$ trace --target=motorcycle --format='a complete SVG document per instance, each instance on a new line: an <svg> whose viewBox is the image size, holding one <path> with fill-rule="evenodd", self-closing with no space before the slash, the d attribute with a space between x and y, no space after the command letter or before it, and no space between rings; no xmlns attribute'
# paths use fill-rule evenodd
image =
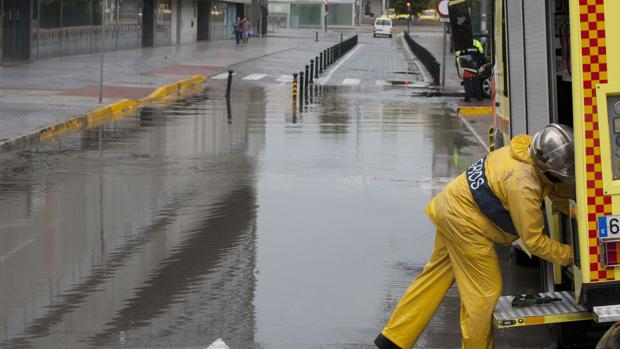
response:
<svg viewBox="0 0 620 349"><path fill-rule="evenodd" d="M456 58L456 65L459 78L463 79L465 75L474 75L480 84L480 87L483 97L489 99L492 97L492 91L493 65L485 62L480 62L479 54L476 48L470 48L462 51Z"/></svg>

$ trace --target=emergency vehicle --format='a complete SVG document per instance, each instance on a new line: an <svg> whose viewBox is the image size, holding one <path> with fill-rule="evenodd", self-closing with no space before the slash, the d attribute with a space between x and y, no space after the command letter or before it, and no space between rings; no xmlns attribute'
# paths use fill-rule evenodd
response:
<svg viewBox="0 0 620 349"><path fill-rule="evenodd" d="M512 136L523 133L534 134L550 122L562 123L573 127L575 140L576 199L571 205L569 217L562 213L545 200L547 230L551 237L572 246L574 255L574 265L564 268L541 260L541 292L541 296L562 298L561 302L537 306L517 308L510 305L514 296L508 295L500 299L493 316L498 328L551 324L559 347L580 345L591 346L613 322L620 320L620 19L620 0L490 0L494 15L489 50L494 68L493 106L494 122L488 133L491 149L507 145ZM455 49L459 50L471 45L472 35L468 6L466 0L450 0L450 17Z"/></svg>

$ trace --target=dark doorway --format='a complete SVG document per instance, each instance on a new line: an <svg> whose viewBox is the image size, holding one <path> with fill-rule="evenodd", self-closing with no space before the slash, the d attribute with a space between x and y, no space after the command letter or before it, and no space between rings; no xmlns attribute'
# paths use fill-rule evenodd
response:
<svg viewBox="0 0 620 349"><path fill-rule="evenodd" d="M2 61L21 61L28 60L30 56L30 32L31 0L4 0L2 10L3 14L2 29Z"/></svg>
<svg viewBox="0 0 620 349"><path fill-rule="evenodd" d="M211 1L204 1L198 0L197 5L197 41L204 41L209 40L209 19L211 7Z"/></svg>
<svg viewBox="0 0 620 349"><path fill-rule="evenodd" d="M236 6L236 16L242 18L245 16L245 11L244 13L245 7L246 6L242 3L237 3Z"/></svg>
<svg viewBox="0 0 620 349"><path fill-rule="evenodd" d="M154 41L154 26L155 4L155 0L143 0L143 6L142 19L143 23L142 34L142 47L153 47Z"/></svg>

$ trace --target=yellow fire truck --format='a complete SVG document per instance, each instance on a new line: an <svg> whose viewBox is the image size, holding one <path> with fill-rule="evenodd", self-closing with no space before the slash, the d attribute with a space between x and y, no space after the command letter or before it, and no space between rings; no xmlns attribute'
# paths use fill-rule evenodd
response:
<svg viewBox="0 0 620 349"><path fill-rule="evenodd" d="M511 136L521 133L533 134L552 121L573 126L575 135L576 199L571 205L570 217L563 215L546 201L547 230L550 236L573 247L575 265L565 268L541 261L541 295L562 298L562 303L520 308L511 307L512 296L501 297L493 317L498 328L545 324L553 324L559 347L570 344L589 346L611 323L620 320L620 18L620 0L489 0L493 15L489 46L494 66L494 90L493 95L494 125L490 132L491 146L496 148L507 144ZM466 0L450 0L450 17L454 42L457 50L471 45L471 27Z"/></svg>

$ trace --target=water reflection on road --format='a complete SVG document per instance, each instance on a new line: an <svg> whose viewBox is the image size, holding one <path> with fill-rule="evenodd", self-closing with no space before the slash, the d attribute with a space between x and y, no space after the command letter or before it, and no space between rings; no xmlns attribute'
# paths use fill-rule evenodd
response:
<svg viewBox="0 0 620 349"><path fill-rule="evenodd" d="M422 212L429 198L483 150L448 111L445 98L411 97L404 89L378 89L364 93L328 86L313 91L313 103L293 115L289 92L285 86L243 87L235 94L229 113L216 88L167 107L143 109L137 116L51 142L0 155L0 345L4 347L165 346L204 347L220 337L233 348L265 348L368 347L406 286L431 254L433 228ZM455 308L439 314L430 326L445 332L445 321L453 322Z"/></svg>

